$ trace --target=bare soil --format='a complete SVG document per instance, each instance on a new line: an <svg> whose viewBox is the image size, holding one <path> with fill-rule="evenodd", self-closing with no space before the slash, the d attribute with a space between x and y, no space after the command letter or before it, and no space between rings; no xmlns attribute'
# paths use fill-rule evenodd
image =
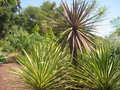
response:
<svg viewBox="0 0 120 90"><path fill-rule="evenodd" d="M21 87L20 80L18 80L18 78L19 76L14 73L9 69L13 68L11 69L15 68L19 68L20 66L18 64L14 63L10 63L6 64L0 64L0 90L29 90L27 89L22 88L25 86L22 85Z"/></svg>

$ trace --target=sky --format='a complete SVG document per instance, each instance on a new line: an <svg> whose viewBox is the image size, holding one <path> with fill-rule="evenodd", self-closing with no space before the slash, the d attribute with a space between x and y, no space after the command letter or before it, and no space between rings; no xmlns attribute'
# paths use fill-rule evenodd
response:
<svg viewBox="0 0 120 90"><path fill-rule="evenodd" d="M111 24L110 21L115 18L119 16L120 16L120 0L97 0L97 2L99 5L100 6L106 6L108 8L107 11L106 15L105 16L103 21L98 24L101 26L96 27L97 30L96 31L97 33L96 34L100 36L104 37L108 35L115 30ZM45 1L53 1L51 2L55 1L57 4L58 5L59 5L61 0L20 0L21 2L21 6L24 8L31 5L34 6L39 6ZM68 3L72 3L72 0L66 0Z"/></svg>

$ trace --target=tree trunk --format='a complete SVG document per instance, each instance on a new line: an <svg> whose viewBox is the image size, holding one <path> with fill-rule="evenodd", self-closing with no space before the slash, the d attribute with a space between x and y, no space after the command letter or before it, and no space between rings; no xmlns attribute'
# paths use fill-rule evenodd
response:
<svg viewBox="0 0 120 90"><path fill-rule="evenodd" d="M69 41L70 52L72 56L72 64L76 66L77 66L77 49L75 47L71 47L73 46L71 41L70 43Z"/></svg>
<svg viewBox="0 0 120 90"><path fill-rule="evenodd" d="M72 59L72 64L76 66L77 66L77 49L75 47L73 52Z"/></svg>

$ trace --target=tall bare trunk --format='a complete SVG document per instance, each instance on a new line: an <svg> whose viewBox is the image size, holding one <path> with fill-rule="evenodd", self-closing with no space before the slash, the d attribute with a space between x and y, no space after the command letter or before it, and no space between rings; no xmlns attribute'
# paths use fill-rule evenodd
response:
<svg viewBox="0 0 120 90"><path fill-rule="evenodd" d="M73 52L72 59L72 64L76 66L77 66L77 49L75 48Z"/></svg>
<svg viewBox="0 0 120 90"><path fill-rule="evenodd" d="M69 42L70 52L72 56L72 64L76 66L77 66L77 49L74 47L73 46L71 41Z"/></svg>

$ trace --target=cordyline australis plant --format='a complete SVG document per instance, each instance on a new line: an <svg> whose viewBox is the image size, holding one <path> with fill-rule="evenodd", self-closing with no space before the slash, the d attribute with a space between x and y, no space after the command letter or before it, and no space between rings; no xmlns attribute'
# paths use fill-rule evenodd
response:
<svg viewBox="0 0 120 90"><path fill-rule="evenodd" d="M53 23L59 27L66 28L67 28L64 32L63 30L62 36L59 40L58 43L60 44L61 42L63 47L68 43L73 59L72 63L75 65L76 65L77 50L79 50L81 53L83 50L84 49L88 51L94 50L94 44L95 44L94 40L94 36L91 32L94 26L93 24L99 20L97 20L101 15L101 13L97 13L96 15L91 15L95 5L95 2L92 2L92 4L88 4L90 3L86 0L83 0L82 4L81 2L80 4L78 0L73 0L73 3L71 7L69 7L67 3L62 1L62 6L64 10L64 12L57 9L57 10L62 16L64 20L53 21Z"/></svg>

